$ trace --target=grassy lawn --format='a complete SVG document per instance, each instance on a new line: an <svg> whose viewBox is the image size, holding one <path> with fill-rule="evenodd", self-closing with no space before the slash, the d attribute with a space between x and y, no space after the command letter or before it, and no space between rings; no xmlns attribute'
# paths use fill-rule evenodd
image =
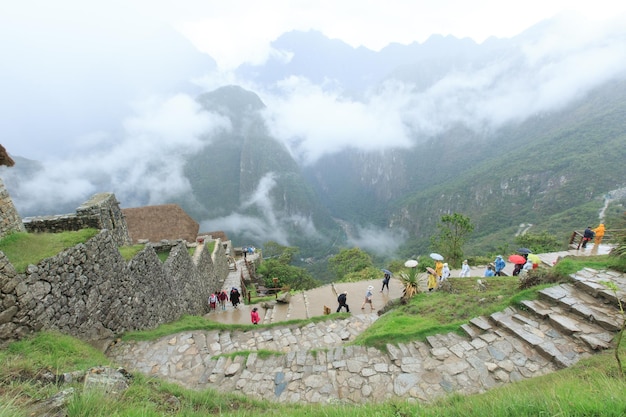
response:
<svg viewBox="0 0 626 417"><path fill-rule="evenodd" d="M466 323L472 318L502 310L508 306L517 304L520 299L535 299L538 291L546 286L539 286L529 290L519 291L518 286L518 281L516 277L494 277L483 280L487 286L486 291L479 292L475 289L476 283L475 279L449 278L453 292L449 293L440 291L421 293L413 297L409 303L399 306L381 317L365 332L358 336L355 343L376 347L384 351L386 343L403 343L415 340L425 340L426 336L451 332L460 332L460 325Z"/></svg>
<svg viewBox="0 0 626 417"><path fill-rule="evenodd" d="M0 240L0 251L4 252L18 273L22 273L26 271L27 266L31 264L35 265L44 259L55 256L64 250L85 242L100 232L96 229L83 229L78 231L69 231L58 233L14 233Z"/></svg>

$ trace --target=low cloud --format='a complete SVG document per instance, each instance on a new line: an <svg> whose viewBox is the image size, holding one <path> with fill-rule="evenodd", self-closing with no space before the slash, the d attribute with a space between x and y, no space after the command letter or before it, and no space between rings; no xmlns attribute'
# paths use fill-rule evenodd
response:
<svg viewBox="0 0 626 417"><path fill-rule="evenodd" d="M396 255L399 248L405 241L408 235L405 231L385 229L370 225L369 226L359 227L352 234L348 239L348 245L360 248L369 252L384 256Z"/></svg>
<svg viewBox="0 0 626 417"><path fill-rule="evenodd" d="M303 236L319 237L311 218L301 215L286 215L275 208L270 195L271 191L276 185L276 174L270 172L261 178L256 189L248 199L242 203L240 210L223 217L205 220L200 223L201 230L228 230L239 235L246 239L259 245L263 242L273 241L286 246L290 245L288 227L291 231L294 227L299 230ZM258 212L258 216L245 213L251 210Z"/></svg>
<svg viewBox="0 0 626 417"><path fill-rule="evenodd" d="M272 133L286 144L297 159L305 164L311 164L324 155L352 148L368 151L409 147L420 141L435 137L460 124L480 133L491 132L509 123L519 123L534 115L561 110L573 101L582 98L593 89L608 81L626 76L626 22L624 16L609 23L592 23L568 14L552 19L547 28L533 29L511 40L514 47L474 68L457 68L442 76L437 82L425 89L419 89L409 82L389 81L366 93L362 99L349 98L332 79L321 85L315 85L301 77L289 77L276 85L279 94L265 93L263 98L268 105L266 119Z"/></svg>
<svg viewBox="0 0 626 417"><path fill-rule="evenodd" d="M408 130L402 118L403 108L410 97L403 84L392 82L386 83L378 94L369 95L364 101L359 101L343 96L341 91L313 84L304 78L292 77L280 83L281 97L269 96L265 98L268 105L266 120L273 135L283 140L297 159L304 163L312 163L323 155L339 152L347 148L355 148L373 151L391 147L409 147L411 143Z"/></svg>
<svg viewBox="0 0 626 417"><path fill-rule="evenodd" d="M8 184L13 184L18 188L9 190L14 197L15 206L22 215L55 214L49 208L70 206L75 208L95 193L107 191L114 192L125 207L160 204L191 191L189 183L183 172L185 158L211 143L211 139L215 133L231 129L227 119L205 111L190 97L185 95L177 95L165 99L153 98L134 105L134 115L124 120L124 132L119 136L101 132L90 135L89 141L82 142L80 156L70 155L66 158L56 158L42 162L43 169L30 178L12 179L17 173L9 168L4 175Z"/></svg>

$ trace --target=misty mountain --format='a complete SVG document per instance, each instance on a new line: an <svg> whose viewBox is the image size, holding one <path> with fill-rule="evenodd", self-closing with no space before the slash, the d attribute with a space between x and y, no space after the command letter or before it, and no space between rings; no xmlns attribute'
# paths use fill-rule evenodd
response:
<svg viewBox="0 0 626 417"><path fill-rule="evenodd" d="M521 224L532 224L531 231L545 230L565 237L583 224L596 222L603 195L624 185L625 132L621 122L624 112L625 71L603 78L572 81L569 89L558 80L577 72L570 62L559 63L559 54L542 43L560 22L556 20L542 23L511 39L491 38L479 45L468 39L433 36L422 44L390 45L379 52L352 47L338 40L328 39L318 32L290 32L276 40L272 46L280 53L263 66L242 66L238 73L268 87L292 76L302 77L317 83L330 83L361 96L365 89L375 90L392 79L411 86L411 105L420 106L432 100L433 92L458 84L437 98L444 104L434 108L432 117L441 118L443 127L425 132L419 125L408 125L412 146L367 150L356 144L321 156L311 163L301 164L303 175L312 186L321 202L352 236L352 242L364 244L364 236L381 239L389 235L401 244L406 255L428 251L429 238L442 214L460 212L470 216L476 225L472 247L475 252L492 251L511 243ZM448 113L449 102L457 102L466 114L456 119ZM556 88L554 98L542 97L541 88ZM538 85L536 75L541 72L555 78ZM509 85L520 100L518 104L505 95Z"/></svg>
<svg viewBox="0 0 626 417"><path fill-rule="evenodd" d="M362 47L354 48L341 40L328 38L318 31L312 30L307 32L295 31L283 34L270 45L277 52L262 66L247 64L241 65L237 70L238 76L266 86L270 86L291 76L303 77L317 84L336 83L350 93L360 95L367 89L376 88L383 80L394 79L413 82L420 88L430 86L448 72L456 69L469 68L491 56L497 56L500 51L510 46L510 42L492 38L482 44L478 44L469 38L461 39L450 36L433 35L422 44L415 42L408 45L390 44L378 52Z"/></svg>
<svg viewBox="0 0 626 417"><path fill-rule="evenodd" d="M219 114L228 118L234 128L229 132L218 136L205 148L186 161L185 172L191 184L194 204L181 199L180 204L196 219L214 219L201 225L211 230L222 230L234 223L237 229L243 227L242 232L228 231L230 238L254 240L258 246L267 239L307 248L308 252L314 251L313 247L324 249L332 245L325 238L332 235L341 240L342 232L302 175L300 168L284 145L269 135L261 114L265 106L256 94L237 86L227 86L199 96L198 101L206 111Z"/></svg>

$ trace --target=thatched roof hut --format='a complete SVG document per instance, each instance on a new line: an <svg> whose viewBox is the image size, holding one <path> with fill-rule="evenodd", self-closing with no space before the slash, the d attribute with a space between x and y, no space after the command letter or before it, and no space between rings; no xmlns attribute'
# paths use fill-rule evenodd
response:
<svg viewBox="0 0 626 417"><path fill-rule="evenodd" d="M162 240L170 240L183 239L189 242L195 242L198 235L199 228L199 224L192 218L179 206L175 204L164 204L166 205L149 206L121 209L125 217L131 239L135 244L140 240L146 239L152 242L158 242Z"/></svg>

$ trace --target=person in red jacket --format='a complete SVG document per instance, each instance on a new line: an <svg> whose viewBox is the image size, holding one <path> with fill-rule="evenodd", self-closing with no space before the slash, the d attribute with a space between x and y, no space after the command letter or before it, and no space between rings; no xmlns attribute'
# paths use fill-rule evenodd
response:
<svg viewBox="0 0 626 417"><path fill-rule="evenodd" d="M226 310L226 302L228 299L228 295L226 292L226 290L222 290L218 295L218 298L220 306L222 310Z"/></svg>
<svg viewBox="0 0 626 417"><path fill-rule="evenodd" d="M255 325L257 325L260 321L260 317L258 311L259 310L255 307L254 307L251 312L251 322Z"/></svg>

